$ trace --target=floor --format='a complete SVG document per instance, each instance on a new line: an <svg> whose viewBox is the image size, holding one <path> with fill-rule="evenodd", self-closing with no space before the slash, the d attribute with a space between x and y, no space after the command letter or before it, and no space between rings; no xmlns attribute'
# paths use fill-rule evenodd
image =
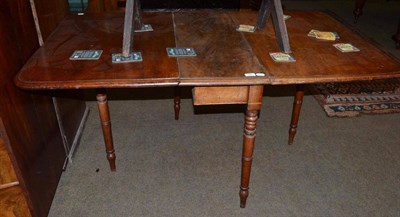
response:
<svg viewBox="0 0 400 217"><path fill-rule="evenodd" d="M86 102L91 109L80 144L73 161L62 176L49 215L54 217L103 216L247 216L272 216L276 217L299 216L400 216L400 114L378 115L366 115L355 118L328 118L312 96L305 97L299 129L294 146L287 146L287 137L293 99L293 86L266 87L262 112L259 120L248 204L244 210L239 208L239 191L243 126L244 122L243 107L237 106L193 107L190 97L190 89L185 89L180 121L174 121L172 96L174 90L167 88L152 90L115 90L110 93L110 108L117 159L117 173L110 172L105 155L100 125L95 101ZM354 27L378 42L388 51L400 59L400 50L395 50L390 37L395 31L400 1L374 0L367 3L363 15ZM354 1L283 1L288 10L299 10L329 9L351 23ZM87 92L88 98L94 97L92 92Z"/></svg>

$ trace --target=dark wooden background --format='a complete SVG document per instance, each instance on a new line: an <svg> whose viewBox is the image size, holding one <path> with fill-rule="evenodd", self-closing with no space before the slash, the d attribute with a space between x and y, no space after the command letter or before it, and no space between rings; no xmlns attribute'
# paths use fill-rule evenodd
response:
<svg viewBox="0 0 400 217"><path fill-rule="evenodd" d="M0 0L0 7L0 118L4 124L0 130L0 136L3 140L14 167L19 183L17 187L21 188L31 212L22 216L47 216L62 170L65 154L52 99L48 94L21 90L14 85L14 77L30 57L39 47L37 34L29 0ZM35 0L44 39L51 33L68 11L67 1L61 0L49 1L45 0ZM13 202L8 206L15 206Z"/></svg>

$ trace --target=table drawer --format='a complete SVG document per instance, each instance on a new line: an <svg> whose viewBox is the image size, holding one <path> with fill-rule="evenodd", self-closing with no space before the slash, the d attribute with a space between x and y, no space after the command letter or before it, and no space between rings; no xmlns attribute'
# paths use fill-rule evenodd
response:
<svg viewBox="0 0 400 217"><path fill-rule="evenodd" d="M193 99L194 105L208 105L229 104L247 104L248 100L248 96L249 88L248 86L222 86L218 87L197 87L193 88Z"/></svg>

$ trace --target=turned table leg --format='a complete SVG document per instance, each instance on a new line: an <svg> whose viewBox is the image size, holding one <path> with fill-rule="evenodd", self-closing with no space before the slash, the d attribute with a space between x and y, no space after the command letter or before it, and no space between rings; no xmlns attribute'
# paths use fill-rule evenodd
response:
<svg viewBox="0 0 400 217"><path fill-rule="evenodd" d="M289 132L289 138L288 143L289 145L293 144L294 139L297 129L298 123L302 105L304 94L304 85L296 85L296 90L292 113L291 122Z"/></svg>
<svg viewBox="0 0 400 217"><path fill-rule="evenodd" d="M106 149L107 159L108 159L111 171L115 171L116 170L115 161L116 157L114 148L112 134L110 117L108 105L106 91L103 89L99 89L96 97L97 99L98 106L101 123L103 134Z"/></svg>
<svg viewBox="0 0 400 217"><path fill-rule="evenodd" d="M245 120L244 135L242 157L242 161L241 182L239 196L240 194L240 207L244 208L246 205L247 198L249 194L249 187L251 168L252 163L254 146L256 134L256 120L257 122L259 112L261 108L263 90L263 86L251 86L249 89L248 107L247 108Z"/></svg>
<svg viewBox="0 0 400 217"><path fill-rule="evenodd" d="M179 120L180 107L181 99L181 91L180 87L175 87L174 94L174 108L175 116L175 120Z"/></svg>

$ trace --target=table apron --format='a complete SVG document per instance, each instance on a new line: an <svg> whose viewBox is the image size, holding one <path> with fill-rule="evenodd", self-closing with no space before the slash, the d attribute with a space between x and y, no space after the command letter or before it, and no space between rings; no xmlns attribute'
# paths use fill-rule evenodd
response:
<svg viewBox="0 0 400 217"><path fill-rule="evenodd" d="M216 87L194 87L192 92L193 96L193 102L195 106L202 105L210 105L233 104L247 104L249 97L249 86L220 86Z"/></svg>

